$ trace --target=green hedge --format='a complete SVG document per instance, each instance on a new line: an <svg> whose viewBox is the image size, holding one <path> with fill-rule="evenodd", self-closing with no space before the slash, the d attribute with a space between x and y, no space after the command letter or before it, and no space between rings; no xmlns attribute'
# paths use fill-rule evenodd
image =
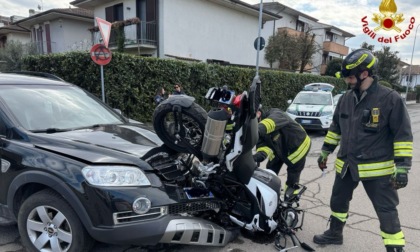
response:
<svg viewBox="0 0 420 252"><path fill-rule="evenodd" d="M238 93L247 90L255 75L255 69L251 69L202 63L188 63L176 60L148 58L114 52L110 63L104 67L106 102L112 107L121 109L125 115L136 120L145 121L151 121L154 108L153 98L158 87L162 86L168 91L172 91L174 83L181 83L184 91L189 95L193 96L200 105L207 107L203 97L210 87L227 85ZM23 70L46 72L54 74L69 82L77 85L87 90L100 98L101 90L100 67L94 63L87 52L70 52L72 53L29 56L24 59ZM275 107L286 109L288 99L292 99L306 84L316 82L324 82L333 84L337 87L334 92L345 90L346 86L343 80L309 74L298 74L269 70L259 70L262 83L263 102L264 108Z"/></svg>

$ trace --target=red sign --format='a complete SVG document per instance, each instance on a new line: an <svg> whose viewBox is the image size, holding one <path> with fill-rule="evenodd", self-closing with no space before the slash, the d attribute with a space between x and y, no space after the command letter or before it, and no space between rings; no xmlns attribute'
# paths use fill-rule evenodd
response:
<svg viewBox="0 0 420 252"><path fill-rule="evenodd" d="M102 44L96 44L91 48L90 53L91 57L94 62L99 65L106 65L111 61L112 55L110 50Z"/></svg>
<svg viewBox="0 0 420 252"><path fill-rule="evenodd" d="M97 23L103 40L105 47L108 47L109 40L110 36L111 28L111 23L107 21L97 17L95 18Z"/></svg>

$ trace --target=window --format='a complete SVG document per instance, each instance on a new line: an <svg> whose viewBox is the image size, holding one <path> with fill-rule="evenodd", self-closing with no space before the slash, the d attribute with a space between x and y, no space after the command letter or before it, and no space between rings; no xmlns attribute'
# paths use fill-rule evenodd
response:
<svg viewBox="0 0 420 252"><path fill-rule="evenodd" d="M296 25L296 30L302 32L304 32L305 24L305 23L299 20L297 20Z"/></svg>
<svg viewBox="0 0 420 252"><path fill-rule="evenodd" d="M337 38L337 35L331 32L327 31L326 33L325 40L328 41L336 42Z"/></svg>
<svg viewBox="0 0 420 252"><path fill-rule="evenodd" d="M333 41L334 35L334 34L328 31L327 30L325 40L328 41Z"/></svg>
<svg viewBox="0 0 420 252"><path fill-rule="evenodd" d="M322 64L328 64L333 58L333 57L327 54L323 54L322 60Z"/></svg>
<svg viewBox="0 0 420 252"><path fill-rule="evenodd" d="M124 20L123 7L123 3L115 5L105 8L106 20L107 21L112 23L113 22L118 21L122 21Z"/></svg>

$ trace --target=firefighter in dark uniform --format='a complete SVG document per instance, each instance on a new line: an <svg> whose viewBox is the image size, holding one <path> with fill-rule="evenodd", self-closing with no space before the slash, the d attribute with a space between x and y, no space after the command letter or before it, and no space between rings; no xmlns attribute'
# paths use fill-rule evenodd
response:
<svg viewBox="0 0 420 252"><path fill-rule="evenodd" d="M343 244L342 232L348 216L349 206L354 190L361 180L379 218L381 235L387 252L404 251L405 240L398 217L397 206L399 202L397 189L405 187L408 182L408 175L411 165L413 142L410 120L404 101L397 92L379 84L377 79L372 72L378 63L371 51L364 49L358 49L349 54L342 63L341 75L350 88L339 100L333 116L333 121L325 138L318 164L321 170L325 169L328 155L341 143L335 163L336 176L330 201L331 212L329 229L320 235L315 235L313 241L318 244Z"/></svg>
<svg viewBox="0 0 420 252"><path fill-rule="evenodd" d="M262 113L261 107L257 113L260 122L258 126L259 136L259 140L257 146L257 151L254 155L254 159L258 164L267 158L269 159L266 168L271 170L278 174L283 164L286 163L287 167L286 196L294 192L299 188L298 184L300 179L300 175L304 167L307 155L311 145L311 141L306 132L297 122L292 119L284 112L279 109L273 108L266 113Z"/></svg>

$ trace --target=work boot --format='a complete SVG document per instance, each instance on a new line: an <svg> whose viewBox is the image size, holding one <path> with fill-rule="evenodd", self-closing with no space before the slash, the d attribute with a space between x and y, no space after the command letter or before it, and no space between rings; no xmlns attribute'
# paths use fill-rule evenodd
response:
<svg viewBox="0 0 420 252"><path fill-rule="evenodd" d="M336 218L332 216L330 218L330 228L320 235L315 235L313 239L313 242L317 244L324 244L322 245L331 244L336 244L340 245L343 244L343 230L345 223Z"/></svg>
<svg viewBox="0 0 420 252"><path fill-rule="evenodd" d="M386 251L389 252L404 252L404 248L402 247L390 246L386 246Z"/></svg>

